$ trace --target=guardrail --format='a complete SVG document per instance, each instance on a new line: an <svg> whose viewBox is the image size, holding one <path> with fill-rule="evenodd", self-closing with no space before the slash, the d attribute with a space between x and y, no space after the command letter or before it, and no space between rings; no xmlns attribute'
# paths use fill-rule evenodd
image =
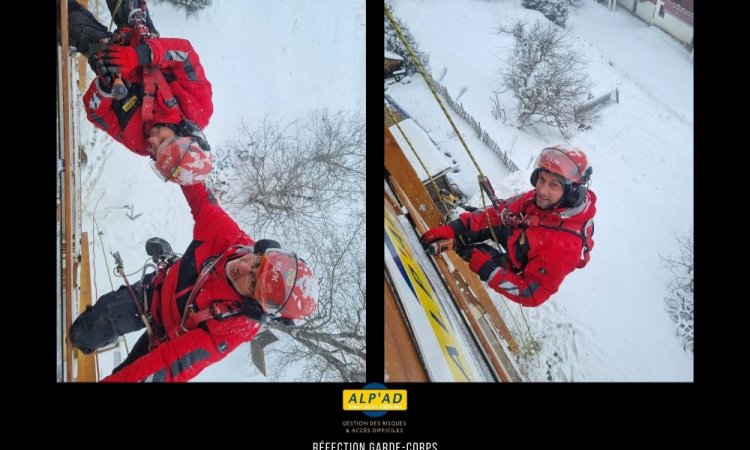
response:
<svg viewBox="0 0 750 450"><path fill-rule="evenodd" d="M591 111L596 108L600 106L608 103L613 100L617 103L619 103L619 88L618 88L605 94L601 96L590 100L584 103L578 107L575 111L575 120L580 122L586 113Z"/></svg>

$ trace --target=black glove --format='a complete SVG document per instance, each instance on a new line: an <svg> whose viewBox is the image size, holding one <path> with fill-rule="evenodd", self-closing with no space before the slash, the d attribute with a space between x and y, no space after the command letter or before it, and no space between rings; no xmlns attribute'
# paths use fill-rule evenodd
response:
<svg viewBox="0 0 750 450"><path fill-rule="evenodd" d="M479 244L467 246L456 250L460 257L466 261L470 262L472 254L475 249L479 250L489 255L494 264L501 267L505 267L508 260L507 254L498 250L494 247L487 244L483 243Z"/></svg>
<svg viewBox="0 0 750 450"><path fill-rule="evenodd" d="M466 245L468 246L456 246L454 249L457 254L463 259L468 262L475 247L476 246L470 245Z"/></svg>
<svg viewBox="0 0 750 450"><path fill-rule="evenodd" d="M98 76L107 75L106 67L103 62L99 54L92 54L88 59L88 63L91 68Z"/></svg>

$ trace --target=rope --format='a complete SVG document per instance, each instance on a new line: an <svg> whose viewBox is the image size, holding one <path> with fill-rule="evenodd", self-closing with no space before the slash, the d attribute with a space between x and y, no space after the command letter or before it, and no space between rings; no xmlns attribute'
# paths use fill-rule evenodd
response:
<svg viewBox="0 0 750 450"><path fill-rule="evenodd" d="M95 242L97 236L103 236L103 232L101 232L95 219L96 211L100 202L105 194L103 192L99 199L96 203L92 213L92 228L95 232L92 238ZM103 254L103 258L107 269L108 278L111 286L111 290L115 291L114 285L108 265L105 248L103 242L103 238L99 239L101 250ZM92 251L92 263L94 279L94 298L98 299L98 286L96 280L96 275L95 252ZM126 354L130 354L130 352L127 342L123 335L118 339L123 342L125 346ZM97 379L99 379L98 352L96 356ZM96 244L92 242L92 247Z"/></svg>
<svg viewBox="0 0 750 450"><path fill-rule="evenodd" d="M121 6L122 0L118 0L118 1L114 10L113 10L111 19L109 27L109 31L111 31L114 19L114 18L119 10L120 6ZM98 7L98 2L97 5Z"/></svg>
<svg viewBox="0 0 750 450"><path fill-rule="evenodd" d="M389 9L388 5L384 3L385 13L405 47L415 65L422 76L431 92L450 123L453 129L475 166L480 175L482 175L482 171L457 128L437 94L431 81L430 81L417 57L406 40L397 24L393 18Z"/></svg>
<svg viewBox="0 0 750 450"><path fill-rule="evenodd" d="M475 166L478 173L478 181L481 197L483 210L484 210L493 240L499 249L506 250L500 245L491 223L481 184L482 179L486 178L469 148L436 92L431 77L427 75L421 63L404 36L400 28L393 17L388 5L384 2L384 10L386 15L394 30L403 44L411 60L425 81L432 94L449 122L454 132L459 139L466 152ZM534 339L522 308L519 304L526 328L532 343ZM517 326L517 321L508 308L511 317ZM503 295L504 303L508 301ZM524 335L519 329L519 334Z"/></svg>
<svg viewBox="0 0 750 450"><path fill-rule="evenodd" d="M384 7L385 13L394 29L407 50L412 61L419 72L422 76L431 92L450 124L454 132L459 139L474 165L478 173L478 180L486 178L474 156L468 147L462 136L439 97L430 78L426 73L421 63L404 36L400 28L392 16L391 12L387 4L384 3ZM490 219L484 197L484 193L481 187L481 181L478 181L481 195L483 208L487 217L488 225L490 224ZM491 234L498 247L502 249L492 227L490 227Z"/></svg>

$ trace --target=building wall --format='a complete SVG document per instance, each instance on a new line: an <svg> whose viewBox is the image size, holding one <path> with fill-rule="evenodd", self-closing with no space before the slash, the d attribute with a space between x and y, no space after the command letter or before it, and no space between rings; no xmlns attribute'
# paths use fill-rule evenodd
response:
<svg viewBox="0 0 750 450"><path fill-rule="evenodd" d="M669 0L650 0L646 1L630 0L617 0L619 4L639 17L646 22L658 27L662 29L674 37L686 44L692 44L694 35L693 18L693 0L682 0L683 7ZM664 17L659 16L659 12L663 5L664 11Z"/></svg>

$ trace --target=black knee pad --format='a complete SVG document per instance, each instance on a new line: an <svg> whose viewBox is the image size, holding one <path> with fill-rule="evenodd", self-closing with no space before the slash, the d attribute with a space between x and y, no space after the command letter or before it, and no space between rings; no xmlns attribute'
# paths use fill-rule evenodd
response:
<svg viewBox="0 0 750 450"><path fill-rule="evenodd" d="M98 349L114 343L119 337L106 316L99 311L95 311L94 308L88 308L75 320L70 329L69 335L72 345L85 354L90 354L94 352Z"/></svg>
<svg viewBox="0 0 750 450"><path fill-rule="evenodd" d="M79 316L72 325L69 332L69 337L73 345L84 353L89 354L98 349L116 342L119 336L144 328L144 324L138 313L130 293L126 287L122 286L116 291L103 295L94 306L90 307ZM140 281L132 286L137 296L143 295Z"/></svg>

